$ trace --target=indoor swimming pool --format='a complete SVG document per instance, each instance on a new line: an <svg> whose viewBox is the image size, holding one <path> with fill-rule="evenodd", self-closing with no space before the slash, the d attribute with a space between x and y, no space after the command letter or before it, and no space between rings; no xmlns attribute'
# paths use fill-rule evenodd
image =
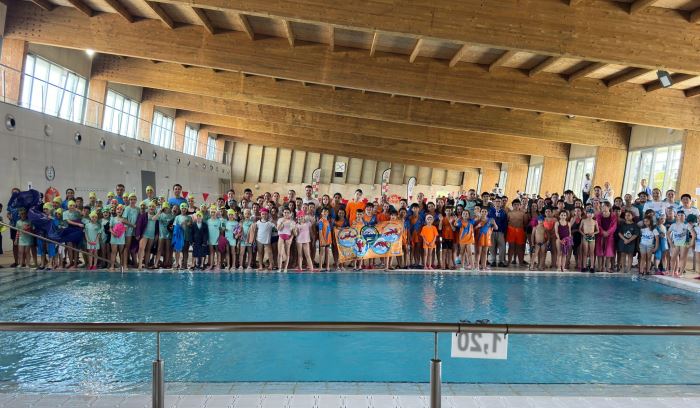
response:
<svg viewBox="0 0 700 408"><path fill-rule="evenodd" d="M0 321L90 322L313 321L370 321L447 322L486 319L493 323L526 324L611 324L700 325L700 294L630 277L425 274L333 273L328 274L158 273L26 273L0 273ZM199 382L427 382L433 347L433 334L369 333L166 333L161 336L166 381ZM471 360L450 358L450 334L439 335L444 382L473 383L596 383L619 384L700 384L700 339L695 337L510 335L508 360ZM146 333L0 333L0 389L28 392L105 392L125 390L150 381L151 363L155 356L155 335Z"/></svg>

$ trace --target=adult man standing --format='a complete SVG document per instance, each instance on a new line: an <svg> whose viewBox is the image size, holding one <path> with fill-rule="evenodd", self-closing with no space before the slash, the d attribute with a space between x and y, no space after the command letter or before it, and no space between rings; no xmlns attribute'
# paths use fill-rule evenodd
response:
<svg viewBox="0 0 700 408"><path fill-rule="evenodd" d="M315 209L319 207L319 201L315 198L313 196L313 187L310 185L306 185L305 188L305 196L303 199L303 203L306 204L312 203L315 205Z"/></svg>
<svg viewBox="0 0 700 408"><path fill-rule="evenodd" d="M585 176L582 186L582 194L583 202L587 204L590 195L591 185L592 184L591 179L590 173L586 173Z"/></svg>
<svg viewBox="0 0 700 408"><path fill-rule="evenodd" d="M63 202L62 201L62 206L63 210L67 210L68 208L68 202L76 200L75 199L75 193L74 189L70 188L67 188L65 194L65 198Z"/></svg>
<svg viewBox="0 0 700 408"><path fill-rule="evenodd" d="M253 208L253 193L251 189L249 188L245 188L247 189L244 189L243 199L247 202L246 208L251 209Z"/></svg>
<svg viewBox="0 0 700 408"><path fill-rule="evenodd" d="M639 210L634 204L632 200L632 195L630 194L625 194L624 199L623 197L624 203L623 212L632 212L634 222L638 222L640 215Z"/></svg>
<svg viewBox="0 0 700 408"><path fill-rule="evenodd" d="M505 262L506 248L505 235L508 225L508 219L506 211L502 207L502 201L500 197L496 197L493 203L493 207L489 208L488 217L494 219L499 229L492 231L492 243L490 261L491 259L491 266L506 267ZM499 260L498 264L496 264L496 255L497 251Z"/></svg>
<svg viewBox="0 0 700 408"><path fill-rule="evenodd" d="M650 209L654 211L657 219L663 214L665 213L665 209L667 206L665 202L660 199L661 193L660 189L654 188L652 191L652 200L646 202L643 209L643 213Z"/></svg>
<svg viewBox="0 0 700 408"><path fill-rule="evenodd" d="M362 199L363 193L361 189L356 189L353 200L349 201L346 206L346 214L350 225L354 225L353 224L356 218L356 214L358 209L364 210L366 203Z"/></svg>
<svg viewBox="0 0 700 408"><path fill-rule="evenodd" d="M603 200L602 193L602 188L599 186L595 186L593 189L593 195L588 198L585 202L587 204L592 204L594 199L596 199L600 202L604 201Z"/></svg>
<svg viewBox="0 0 700 408"><path fill-rule="evenodd" d="M116 185L116 197L115 197L118 203L123 205L128 204L124 201L123 197L125 192L125 186L121 183Z"/></svg>
<svg viewBox="0 0 700 408"><path fill-rule="evenodd" d="M175 196L168 198L168 202L171 208L175 207L175 206L179 207L182 203L186 203L187 202L185 198L181 196L182 194L182 187L180 184L177 184L173 185L173 195Z"/></svg>
<svg viewBox="0 0 700 408"><path fill-rule="evenodd" d="M230 209L234 209L239 206L238 205L237 201L235 199L235 190L231 189L229 189L226 196L226 203L225 205L227 210Z"/></svg>

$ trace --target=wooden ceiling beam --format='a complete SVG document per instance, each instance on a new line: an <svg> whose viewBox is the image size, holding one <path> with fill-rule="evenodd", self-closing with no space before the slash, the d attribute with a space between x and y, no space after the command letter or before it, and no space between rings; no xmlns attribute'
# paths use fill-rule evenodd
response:
<svg viewBox="0 0 700 408"><path fill-rule="evenodd" d="M379 32L374 32L372 40L370 47L370 57L373 57L376 51L376 49L379 37Z"/></svg>
<svg viewBox="0 0 700 408"><path fill-rule="evenodd" d="M423 39L419 38L416 42L412 51L409 58L409 63L413 63L419 54L420 53L420 49L423 43Z"/></svg>
<svg viewBox="0 0 700 408"><path fill-rule="evenodd" d="M339 143L361 147L382 152L389 151L413 156L424 154L436 157L442 157L442 161L460 165L473 159L490 162L507 162L515 164L525 165L529 164L529 156L513 154L506 155L501 152L495 152L484 149L474 148L465 148L457 150L450 146L413 141L403 141L387 139L347 132L339 132L301 126L252 120L247 118L231 117L198 112L184 111L179 116L192 123L202 123L251 131L303 139L320 144Z"/></svg>
<svg viewBox="0 0 700 408"><path fill-rule="evenodd" d="M685 90L684 93L687 98L694 98L698 96L700 96L700 86L696 87L695 87Z"/></svg>
<svg viewBox="0 0 700 408"><path fill-rule="evenodd" d="M255 40L255 34L250 24L246 15L238 12L237 17L245 33L251 41Z"/></svg>
<svg viewBox="0 0 700 408"><path fill-rule="evenodd" d="M696 9L691 11L688 17L688 21L691 23L698 23L696 22L700 21L700 8L698 8Z"/></svg>
<svg viewBox="0 0 700 408"><path fill-rule="evenodd" d="M114 56L100 55L94 59L92 72L93 78L130 85L168 90L233 100L247 103L276 106L337 115L440 128L524 137L544 140L619 148L626 148L629 132L627 126L611 123L602 127L588 120L566 120L559 116L549 115L543 121L524 111L508 113L501 109L491 108L478 109L479 104L458 104L446 110L444 102L432 101L419 102L413 98L387 98L385 94L370 92L365 93L348 91L340 98L327 87L304 87L300 84L290 81L274 84L262 77L245 78L236 72L224 71L215 75L204 69L194 67L183 76L183 71L173 64L154 64L138 59L120 60Z"/></svg>
<svg viewBox="0 0 700 408"><path fill-rule="evenodd" d="M295 35L290 21L288 20L282 20L283 25L285 32L286 37L289 43L290 47L294 47L295 45Z"/></svg>
<svg viewBox="0 0 700 408"><path fill-rule="evenodd" d="M460 159L448 159L437 155L425 153L408 154L386 149L367 149L366 145L359 144L350 140L339 140L332 143L322 142L304 137L293 136L286 134L259 132L233 127L222 126L210 123L207 118L184 111L181 115L189 121L196 120L203 120L200 130L221 135L232 136L234 140L244 141L248 143L316 152L320 153L355 157L381 161L388 161L396 163L414 164L434 168L442 168L452 170L458 170L467 167L475 167L496 170L500 170L501 166L500 162L492 162L464 157Z"/></svg>
<svg viewBox="0 0 700 408"><path fill-rule="evenodd" d="M213 35L215 34L215 28L203 9L195 7L191 7L192 10L196 15L198 19L209 33Z"/></svg>
<svg viewBox="0 0 700 408"><path fill-rule="evenodd" d="M338 132L349 132L365 137L377 137L406 142L415 141L428 144L437 144L460 149L478 147L484 149L519 155L535 155L568 159L569 145L565 143L546 141L509 135L493 135L485 139L483 133L436 128L321 113L281 107L248 103L225 99L156 89L144 88L143 100L159 106L196 112L210 113L217 115L250 119L262 122L298 125Z"/></svg>
<svg viewBox="0 0 700 408"><path fill-rule="evenodd" d="M597 62L596 63L592 63L571 74L567 78L567 82L571 83L575 81L593 73L603 68L609 64Z"/></svg>
<svg viewBox="0 0 700 408"><path fill-rule="evenodd" d="M700 74L700 59L696 58L700 27L679 24L681 17L678 13L655 7L648 8L642 13L631 14L616 1L588 0L584 7L570 7L567 2L558 0L528 0L526 9L520 0L485 1L481 0L435 0L428 2L405 2L365 1L324 3L323 13L319 13L318 0L296 0L293 7L282 1L256 0L196 0L199 7L228 11L233 10L259 16L282 18L315 24L327 24L370 32L378 31L416 38L439 39L461 43L477 44L500 49L517 49L542 55L562 56L589 61L694 74ZM156 0L162 2L176 4L191 4L193 0Z"/></svg>
<svg viewBox="0 0 700 408"><path fill-rule="evenodd" d="M568 2L569 6L573 6L572 7L577 5L577 4L581 3L582 0L568 0Z"/></svg>
<svg viewBox="0 0 700 408"><path fill-rule="evenodd" d="M698 77L694 75L682 74L672 74L671 76L672 84L677 84L693 79ZM662 85L658 79L644 85L647 92L651 92L656 91L662 89L666 89Z"/></svg>
<svg viewBox="0 0 700 408"><path fill-rule="evenodd" d="M468 50L469 50L469 44L463 44L460 48L451 59L449 65L450 69L451 68L457 65L457 64Z"/></svg>
<svg viewBox="0 0 700 408"><path fill-rule="evenodd" d="M93 10L81 0L68 0L66 1L86 16L91 17L94 15L94 10Z"/></svg>
<svg viewBox="0 0 700 408"><path fill-rule="evenodd" d="M112 9L114 9L117 14L121 15L124 19L130 23L133 23L135 20L133 15L117 0L104 0Z"/></svg>
<svg viewBox="0 0 700 408"><path fill-rule="evenodd" d="M488 69L491 73L494 69L501 66L510 60L518 51L514 50L509 50L507 51L506 51L502 54L494 61L489 65Z"/></svg>
<svg viewBox="0 0 700 408"><path fill-rule="evenodd" d="M52 11L55 7L55 5L47 0L31 0L32 3L47 11Z"/></svg>
<svg viewBox="0 0 700 408"><path fill-rule="evenodd" d="M538 74L555 64L562 58L559 57L548 57L537 65L529 70L528 76L533 77Z"/></svg>
<svg viewBox="0 0 700 408"><path fill-rule="evenodd" d="M329 26L328 29L328 37L329 51L334 52L335 50L335 27L333 26Z"/></svg>
<svg viewBox="0 0 700 408"><path fill-rule="evenodd" d="M635 0L630 4L629 8L629 12L630 14L634 14L639 12L653 5L659 1L660 0Z"/></svg>
<svg viewBox="0 0 700 408"><path fill-rule="evenodd" d="M165 24L168 28L173 29L175 28L175 24L173 20L157 2L146 0L144 0L145 4L156 14L163 24Z"/></svg>
<svg viewBox="0 0 700 408"><path fill-rule="evenodd" d="M626 71L621 74L614 77L606 81L606 86L610 88L618 86L631 80L650 73L655 71L651 70L642 68L633 68Z"/></svg>

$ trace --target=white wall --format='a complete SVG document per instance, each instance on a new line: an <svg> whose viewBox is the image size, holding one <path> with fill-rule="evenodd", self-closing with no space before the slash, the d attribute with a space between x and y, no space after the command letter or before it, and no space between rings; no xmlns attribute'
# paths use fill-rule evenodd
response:
<svg viewBox="0 0 700 408"><path fill-rule="evenodd" d="M26 190L30 181L35 189L43 192L51 185L63 193L66 188L75 188L78 196L87 196L87 192L95 190L101 198L108 191L113 191L117 183L124 183L128 192L135 191L140 197L145 186L141 186L141 170L153 171L156 175L157 195L166 195L174 183L182 184L184 190L194 193L201 199L201 192L209 192L214 196L220 192L219 179L230 179L230 167L170 150L75 123L59 119L12 105L0 103L0 186L0 201L6 206L12 187ZM45 176L46 166L54 166L56 178L50 183ZM9 114L17 121L15 131L9 131L5 126ZM80 132L83 140L77 146L74 139L76 132ZM98 144L103 137L107 143L103 151ZM45 128L48 124L51 129L51 135L46 137ZM141 158L136 153L138 146L143 150ZM154 151L158 154L155 161L151 155ZM202 165L206 165L206 170L202 169Z"/></svg>
<svg viewBox="0 0 700 408"><path fill-rule="evenodd" d="M634 125L632 128L629 146L630 151L648 147L663 146L682 143L685 132L684 130L678 130L662 128L658 128L638 125Z"/></svg>

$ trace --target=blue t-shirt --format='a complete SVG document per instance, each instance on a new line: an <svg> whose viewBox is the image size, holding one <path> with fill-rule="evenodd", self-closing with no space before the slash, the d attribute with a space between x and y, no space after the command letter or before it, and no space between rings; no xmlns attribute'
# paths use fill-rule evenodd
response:
<svg viewBox="0 0 700 408"><path fill-rule="evenodd" d="M172 209L173 206L177 206L179 207L182 203L186 203L188 201L184 198L182 197L176 198L178 197L172 197L168 199L168 202Z"/></svg>

